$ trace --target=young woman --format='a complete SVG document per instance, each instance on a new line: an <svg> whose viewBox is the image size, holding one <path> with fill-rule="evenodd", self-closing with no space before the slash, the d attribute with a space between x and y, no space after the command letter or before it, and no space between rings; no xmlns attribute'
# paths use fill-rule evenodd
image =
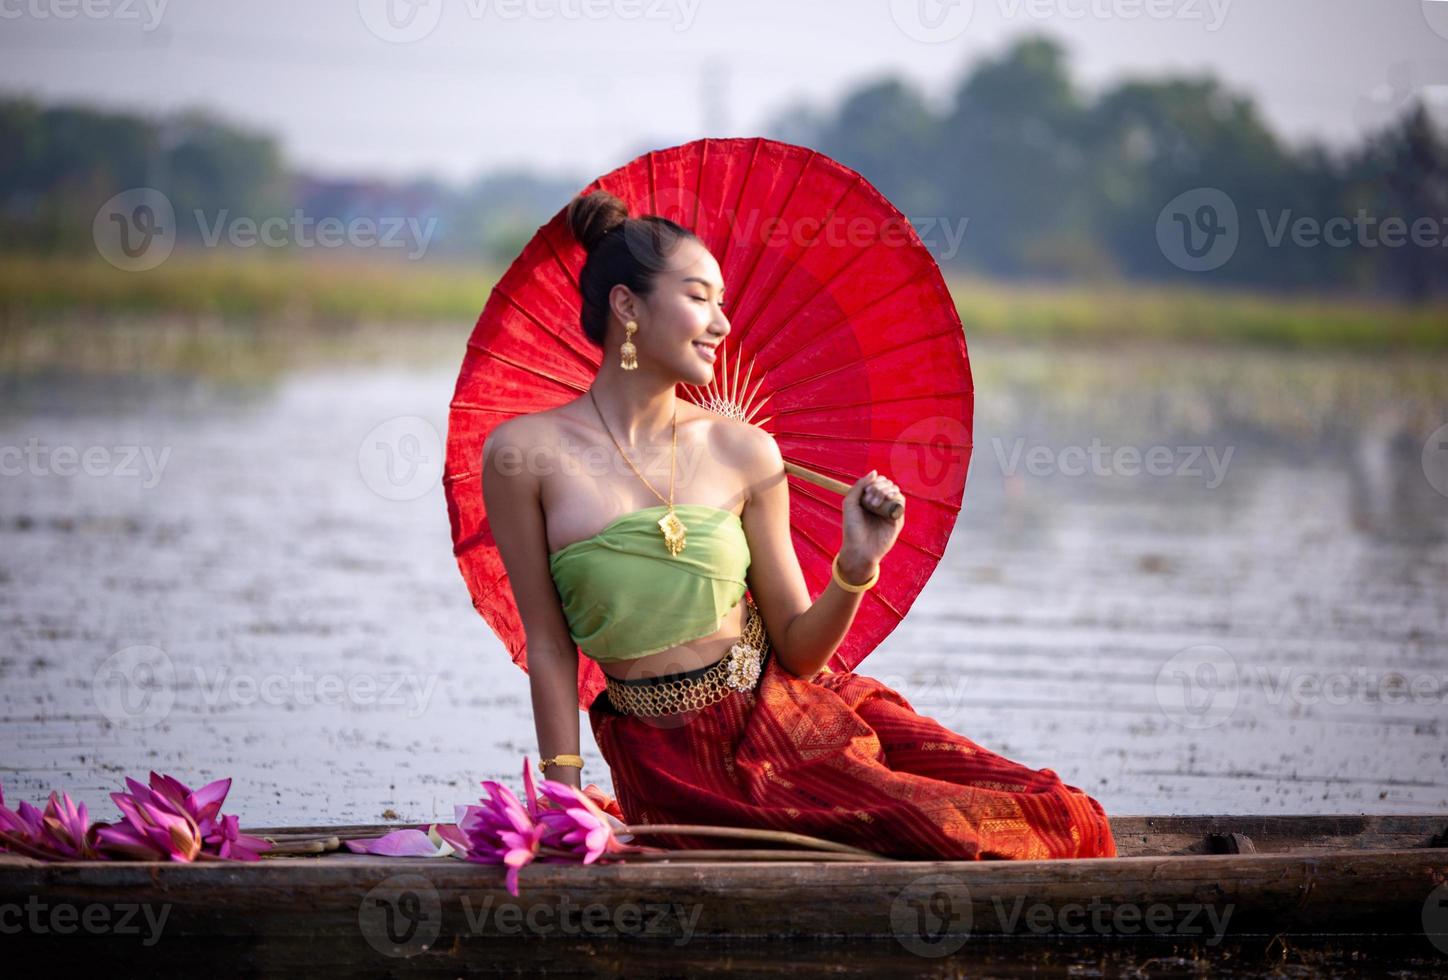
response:
<svg viewBox="0 0 1448 980"><path fill-rule="evenodd" d="M628 822L707 824L792 830L898 857L975 859L1115 856L1114 842L1101 805L1048 769L1034 770L997 755L915 711L901 695L875 678L826 668L904 523L870 513L861 503L899 492L889 479L873 471L858 479L843 500L842 537L830 585L812 600L792 545L788 489L780 449L767 431L693 405L675 394L680 382L703 387L714 377L717 347L731 331L721 267L692 231L659 216L629 218L623 201L601 190L570 202L569 225L588 255L580 275L583 331L605 354L589 392L554 409L515 417L496 427L485 442L483 490L489 521L525 629L531 694L544 774L579 787L578 650L598 661L608 683L587 713ZM728 839L653 836L649 842L678 847L729 847Z"/></svg>

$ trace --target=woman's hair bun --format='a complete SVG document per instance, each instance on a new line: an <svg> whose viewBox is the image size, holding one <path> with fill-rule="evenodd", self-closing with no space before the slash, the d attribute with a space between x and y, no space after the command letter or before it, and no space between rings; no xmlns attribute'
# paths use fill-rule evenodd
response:
<svg viewBox="0 0 1448 980"><path fill-rule="evenodd" d="M579 194L570 202L567 212L568 224L575 238L586 251L592 251L608 232L622 225L629 217L627 206L623 200L608 191L596 190L586 195Z"/></svg>

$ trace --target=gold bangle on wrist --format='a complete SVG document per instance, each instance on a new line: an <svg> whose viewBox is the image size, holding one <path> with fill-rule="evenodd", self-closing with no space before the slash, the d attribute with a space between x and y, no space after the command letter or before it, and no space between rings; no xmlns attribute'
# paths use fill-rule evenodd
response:
<svg viewBox="0 0 1448 980"><path fill-rule="evenodd" d="M545 772L545 767L552 765L566 765L576 767L581 770L584 765L584 760L580 755L572 754L561 754L551 758L539 761L538 766L540 772Z"/></svg>
<svg viewBox="0 0 1448 980"><path fill-rule="evenodd" d="M867 582L858 585L850 584L844 580L839 569L839 554L837 553L832 563L832 576L835 583L845 590L852 593L861 593L873 587L878 580L880 573L880 567L877 562L874 573Z"/></svg>

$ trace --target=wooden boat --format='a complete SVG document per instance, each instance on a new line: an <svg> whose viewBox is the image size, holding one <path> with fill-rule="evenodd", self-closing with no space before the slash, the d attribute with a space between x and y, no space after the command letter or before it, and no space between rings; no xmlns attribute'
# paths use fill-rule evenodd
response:
<svg viewBox="0 0 1448 980"><path fill-rule="evenodd" d="M397 825L248 829L294 848L309 840L317 855L267 858L255 863L41 862L0 855L0 929L8 964L117 965L149 973L205 970L227 972L540 972L658 975L821 968L842 974L995 975L1133 971L1256 974L1297 966L1314 971L1394 970L1397 976L1448 974L1448 816L1218 816L1115 817L1117 858L1037 861L897 861L812 852L710 850L602 865L535 864L522 869L517 899L504 888L504 869L457 860L377 857L336 848L341 838L383 834Z"/></svg>

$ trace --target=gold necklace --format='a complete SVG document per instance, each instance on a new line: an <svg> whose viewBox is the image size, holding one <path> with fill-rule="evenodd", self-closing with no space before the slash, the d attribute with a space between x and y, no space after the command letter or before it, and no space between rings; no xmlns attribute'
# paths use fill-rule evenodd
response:
<svg viewBox="0 0 1448 980"><path fill-rule="evenodd" d="M675 405L672 427L673 433L671 453L670 493L667 501L657 492L628 457L609 429L596 400L591 387L589 394L605 430L618 449L620 454L655 496L665 503L669 509L666 515L657 522L664 537L666 546L672 556L676 556L685 549L686 528L674 512L674 477L677 440L677 398Z"/></svg>

